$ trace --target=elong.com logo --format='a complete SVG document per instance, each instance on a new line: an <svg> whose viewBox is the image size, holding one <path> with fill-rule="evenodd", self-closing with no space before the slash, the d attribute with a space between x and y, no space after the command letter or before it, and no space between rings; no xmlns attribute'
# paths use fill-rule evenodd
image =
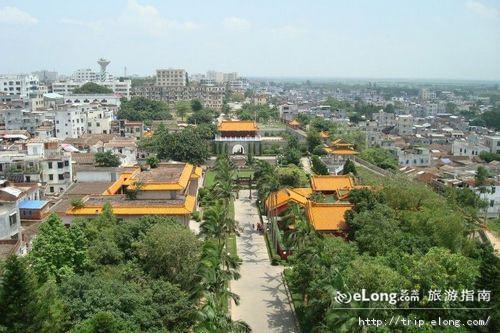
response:
<svg viewBox="0 0 500 333"><path fill-rule="evenodd" d="M370 302L386 302L392 305L396 305L398 301L419 301L419 295L410 295L402 293L402 294L394 292L391 293L383 292L368 293L365 288L360 291L362 292L357 292L353 293L347 292L343 293L343 292L337 290L335 297L335 301L340 304L348 304L353 301Z"/></svg>

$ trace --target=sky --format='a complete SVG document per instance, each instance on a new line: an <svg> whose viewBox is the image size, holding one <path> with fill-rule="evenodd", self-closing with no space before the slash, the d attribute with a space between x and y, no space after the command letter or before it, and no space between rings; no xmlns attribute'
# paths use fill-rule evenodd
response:
<svg viewBox="0 0 500 333"><path fill-rule="evenodd" d="M54 70L67 75L80 68L98 69L97 59L103 57L111 60L108 70L115 75L123 75L125 65L128 74L153 75L157 68L184 68L190 73L202 73L208 70L235 71L245 76L259 77L367 78L500 80L500 0L311 0L307 1L297 0L198 0L171 1L167 0L88 0L84 1L34 0L0 0L0 73L24 73L42 69Z"/></svg>

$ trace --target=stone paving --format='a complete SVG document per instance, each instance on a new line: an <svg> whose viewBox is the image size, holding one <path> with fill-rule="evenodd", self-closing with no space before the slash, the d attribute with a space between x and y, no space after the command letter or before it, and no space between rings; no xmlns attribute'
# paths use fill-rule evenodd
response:
<svg viewBox="0 0 500 333"><path fill-rule="evenodd" d="M259 221L258 211L255 205L254 199L249 200L249 190L240 190L239 199L235 199L235 218L239 223L241 234L237 239L238 254L243 261L240 270L241 278L231 283L231 290L240 296L240 302L238 306L232 304L231 311L233 319L242 320L249 324L253 332L259 333L272 332L297 332L295 318L287 297L281 274L283 269L281 266L271 266L268 256L264 237L256 230L256 226Z"/></svg>

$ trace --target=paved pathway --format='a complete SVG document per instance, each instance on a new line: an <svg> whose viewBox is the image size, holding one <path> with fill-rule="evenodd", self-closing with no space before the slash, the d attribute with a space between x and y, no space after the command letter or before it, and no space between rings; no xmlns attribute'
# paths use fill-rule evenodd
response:
<svg viewBox="0 0 500 333"><path fill-rule="evenodd" d="M310 161L308 157L301 157L300 160L300 162L304 171L308 174L312 174L311 166Z"/></svg>
<svg viewBox="0 0 500 333"><path fill-rule="evenodd" d="M252 328L252 332L258 333L277 332L297 332L294 317L281 279L282 266L272 266L268 258L264 237L253 228L259 221L258 212L253 199L249 200L249 190L240 190L239 199L235 199L235 217L243 231L237 239L238 254L243 262L240 268L241 278L231 283L231 290L240 296L240 304L237 306L233 304L231 310L233 319L245 321Z"/></svg>

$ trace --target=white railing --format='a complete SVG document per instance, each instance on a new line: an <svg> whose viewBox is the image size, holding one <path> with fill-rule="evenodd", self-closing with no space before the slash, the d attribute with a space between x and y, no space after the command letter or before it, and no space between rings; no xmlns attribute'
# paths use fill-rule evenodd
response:
<svg viewBox="0 0 500 333"><path fill-rule="evenodd" d="M248 142L257 141L261 141L261 139L262 139L260 135L256 135L255 137L225 137L217 136L215 137L215 141L250 141Z"/></svg>

